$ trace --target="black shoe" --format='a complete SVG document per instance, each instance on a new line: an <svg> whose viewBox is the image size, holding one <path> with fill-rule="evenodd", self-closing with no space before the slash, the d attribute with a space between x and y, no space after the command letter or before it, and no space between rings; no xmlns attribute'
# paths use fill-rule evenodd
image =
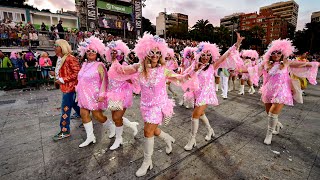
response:
<svg viewBox="0 0 320 180"><path fill-rule="evenodd" d="M80 128L84 128L84 126L82 122L78 127Z"/></svg>
<svg viewBox="0 0 320 180"><path fill-rule="evenodd" d="M66 138L70 137L71 136L70 132L66 131L68 132L64 132L60 131L59 133L54 136L53 135L53 140L56 141Z"/></svg>
<svg viewBox="0 0 320 180"><path fill-rule="evenodd" d="M69 118L72 119L76 119L80 118L80 116L76 114L74 114Z"/></svg>

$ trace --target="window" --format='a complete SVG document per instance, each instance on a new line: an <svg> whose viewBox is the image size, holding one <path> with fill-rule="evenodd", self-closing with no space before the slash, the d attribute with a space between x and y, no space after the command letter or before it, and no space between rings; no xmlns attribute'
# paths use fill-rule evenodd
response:
<svg viewBox="0 0 320 180"><path fill-rule="evenodd" d="M13 20L13 16L11 12L4 12L4 19L8 19Z"/></svg>
<svg viewBox="0 0 320 180"><path fill-rule="evenodd" d="M24 23L26 21L25 16L24 14L21 14L21 19Z"/></svg>
<svg viewBox="0 0 320 180"><path fill-rule="evenodd" d="M17 22L20 22L21 20L21 14L19 13L15 13L15 19L13 19Z"/></svg>

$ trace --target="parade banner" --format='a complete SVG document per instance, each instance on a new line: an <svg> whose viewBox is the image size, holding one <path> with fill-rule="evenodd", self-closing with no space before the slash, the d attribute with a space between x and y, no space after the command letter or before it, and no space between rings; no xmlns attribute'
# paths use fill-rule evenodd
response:
<svg viewBox="0 0 320 180"><path fill-rule="evenodd" d="M136 38L141 37L142 33L142 4L141 0L134 0L134 16L135 24Z"/></svg>
<svg viewBox="0 0 320 180"><path fill-rule="evenodd" d="M90 31L97 29L96 28L97 13L96 8L96 0L88 0L86 1L87 3L87 29Z"/></svg>

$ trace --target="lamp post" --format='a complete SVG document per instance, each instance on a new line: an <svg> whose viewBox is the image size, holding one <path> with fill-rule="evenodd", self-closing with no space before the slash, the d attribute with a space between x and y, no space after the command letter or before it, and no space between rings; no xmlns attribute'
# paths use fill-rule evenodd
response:
<svg viewBox="0 0 320 180"><path fill-rule="evenodd" d="M167 21L166 12L166 8L164 8L164 39L166 39L166 19Z"/></svg>

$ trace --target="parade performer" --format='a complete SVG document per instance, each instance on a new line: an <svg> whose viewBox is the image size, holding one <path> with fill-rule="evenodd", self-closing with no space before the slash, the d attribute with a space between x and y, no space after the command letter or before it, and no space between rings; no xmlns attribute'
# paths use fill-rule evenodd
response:
<svg viewBox="0 0 320 180"><path fill-rule="evenodd" d="M116 126L116 138L113 144L110 148L110 150L115 150L123 144L123 140L122 136L123 132L123 125L127 126L133 130L133 135L136 136L138 132L137 126L139 123L130 121L125 117L123 117L125 113L127 108L131 107L133 103L133 92L134 88L133 81L137 81L135 78L122 81L118 80L112 76L108 76L109 81L108 86L108 109L111 110L113 120ZM126 58L130 52L130 50L126 44L120 40L116 41L111 41L107 46L105 54L107 61L112 63L111 66L117 66L121 65L125 66L129 65L125 62L125 58Z"/></svg>
<svg viewBox="0 0 320 180"><path fill-rule="evenodd" d="M293 88L296 87L300 88L300 85L296 86L291 82L294 82L290 79L289 72L299 77L303 77L308 79L311 84L317 84L316 79L319 63L317 62L306 62L288 61L287 57L293 53L294 49L291 41L286 39L284 40L274 40L269 46L263 58L264 60L259 69L263 74L263 85L261 89L262 95L261 99L265 105L265 108L268 115L268 124L267 133L263 143L267 144L271 144L272 138L273 133L277 134L279 132L278 128L282 126L278 119L279 114L281 113L282 109L285 105L293 106L293 100L300 101L302 104L302 101L295 97L302 97L301 89Z"/></svg>
<svg viewBox="0 0 320 180"><path fill-rule="evenodd" d="M55 82L56 86L59 86L62 93L61 113L60 124L60 132L53 137L55 141L66 138L70 136L70 118L71 110L73 107L77 114L80 114L80 109L75 100L75 87L78 83L77 79L80 69L80 65L78 59L71 54L72 51L70 46L67 41L60 39L55 42L55 53L58 58L55 70L55 76L56 80Z"/></svg>
<svg viewBox="0 0 320 180"><path fill-rule="evenodd" d="M239 91L239 93L237 94L244 95L244 90L245 83L246 81L249 86L249 94L254 94L255 92L255 90L252 81L250 80L250 76L248 72L242 72L242 69L248 69L249 67L253 67L257 65L259 63L257 63L259 56L256 50L242 50L240 54L240 56L242 59L244 63L243 66L245 67L240 67L240 69L238 71L241 76L240 83L241 83Z"/></svg>
<svg viewBox="0 0 320 180"><path fill-rule="evenodd" d="M160 37L145 33L143 37L139 39L134 50L139 59L139 63L131 66L115 66L111 67L109 72L119 79L123 79L130 78L131 74L138 72L141 91L141 99L140 108L144 124L144 134L145 138L144 147L144 159L142 164L136 173L137 177L144 176L147 172L147 170L153 168L152 160L152 156L154 148L154 136L160 137L166 144L166 153L169 154L172 150L172 144L176 140L158 127L165 120L169 120L173 114L174 101L168 98L166 87L166 80L177 81L181 80L185 77L174 73L166 68L164 57L167 52L167 43Z"/></svg>
<svg viewBox="0 0 320 180"><path fill-rule="evenodd" d="M186 47L183 51L183 56L182 61L180 74L184 75L189 74L193 71L194 71L196 64L195 58L195 54L196 48L194 47ZM194 107L194 103L193 99L194 99L193 93L190 89L186 89L185 88L183 97L179 103L180 106L186 105L185 106L188 110L191 106L192 109Z"/></svg>
<svg viewBox="0 0 320 180"><path fill-rule="evenodd" d="M76 87L78 102L80 108L80 113L82 120L87 136L86 140L78 146L81 148L87 146L91 143L96 143L96 138L93 132L93 124L90 115L90 111L94 118L104 125L102 126L109 128L110 132L109 133L114 136L115 127L113 123L103 114L103 110L107 109L107 90L108 80L106 68L102 62L98 62L101 60L101 55L104 53L105 47L101 40L93 36L92 36L81 43L78 49L80 56L84 57L85 61L82 65L82 67L78 75L78 83Z"/></svg>
<svg viewBox="0 0 320 180"><path fill-rule="evenodd" d="M226 61L228 56L233 56L233 53L238 53L237 48L243 39L238 32L237 34L238 38L237 43L233 46L220 57L219 49L216 44L212 44L204 42L200 43L196 52L196 61L199 62L195 70L196 72L199 83L199 88L194 91L194 100L195 108L194 108L191 120L191 135L189 140L187 144L184 148L186 150L192 150L193 147L196 146L196 135L198 130L199 124L199 118L203 121L206 126L208 130L205 140L209 141L215 135L214 131L211 126L208 119L205 114L205 111L208 105L218 106L218 100L216 94L214 83L215 83L214 75L215 75L218 68L229 68L231 64L236 64L236 59L232 58L228 58L228 61Z"/></svg>
<svg viewBox="0 0 320 180"><path fill-rule="evenodd" d="M176 60L175 61L175 57L174 50L170 48L168 48L167 51L166 57L165 57L167 69L172 70L170 71L174 71L178 68L178 64ZM175 98L177 95L173 90L171 87L171 82L169 81L168 80L167 85L168 89Z"/></svg>

